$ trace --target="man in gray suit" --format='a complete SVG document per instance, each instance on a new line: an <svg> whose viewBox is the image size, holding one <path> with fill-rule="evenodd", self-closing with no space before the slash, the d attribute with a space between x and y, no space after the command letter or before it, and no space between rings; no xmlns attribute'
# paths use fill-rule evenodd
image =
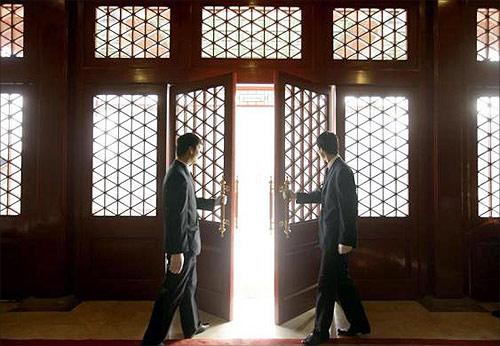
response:
<svg viewBox="0 0 500 346"><path fill-rule="evenodd" d="M162 195L164 216L165 234L165 256L168 263L168 269L158 297L154 305L150 321L142 341L142 346L162 345L170 326L176 308L180 307L181 324L185 338L189 338L206 330L210 325L199 322L198 311L195 296L197 282L196 265L196 259L201 250L201 244L197 209L213 210L215 206L221 204L223 198L208 199L196 198L193 180L187 166L194 164L199 156L202 146L200 138L191 132L178 137L176 151L177 157L169 168L163 183Z"/></svg>
<svg viewBox="0 0 500 346"><path fill-rule="evenodd" d="M297 193L291 192L283 197L294 199L299 203L321 203L321 212L319 220L319 244L322 253L318 284L316 307L315 327L313 332L304 339L303 343L309 345L317 345L329 340L329 330L333 319L334 305L336 301L341 305L351 326L348 330L338 330L338 335L353 336L370 333L370 327L356 287L348 272L348 254L357 244L357 217L358 213L356 189L353 172L338 154L338 143L337 136L330 132L324 132L318 138L316 142L321 159L327 163L328 169L321 190L308 193L301 192Z"/></svg>

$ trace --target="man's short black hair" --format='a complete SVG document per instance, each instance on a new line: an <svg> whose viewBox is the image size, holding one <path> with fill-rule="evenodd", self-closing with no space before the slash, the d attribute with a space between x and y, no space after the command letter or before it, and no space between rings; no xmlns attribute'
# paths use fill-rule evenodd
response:
<svg viewBox="0 0 500 346"><path fill-rule="evenodd" d="M317 138L316 143L317 146L322 149L326 152L332 155L337 155L338 153L338 139L336 135L336 134L327 131L325 132L324 132Z"/></svg>
<svg viewBox="0 0 500 346"><path fill-rule="evenodd" d="M178 157L184 155L191 147L195 147L201 143L201 140L196 134L192 133L187 133L185 134L180 136L177 140L177 142L176 153Z"/></svg>

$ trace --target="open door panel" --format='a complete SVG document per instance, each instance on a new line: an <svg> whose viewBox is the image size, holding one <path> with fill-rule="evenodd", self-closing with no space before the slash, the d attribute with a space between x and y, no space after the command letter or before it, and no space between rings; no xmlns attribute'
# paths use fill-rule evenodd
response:
<svg viewBox="0 0 500 346"><path fill-rule="evenodd" d="M170 122L169 126L170 154L171 162L175 157L175 144L177 137L187 132L194 132L202 138L203 144L203 151L197 163L192 167L192 171L197 197L210 198L220 195L222 189L221 184L222 179L226 182L229 196L234 190L233 118L234 112L234 79L232 74L221 77L175 85L171 88L170 101ZM198 282L197 297L199 309L227 320L231 320L232 274L232 252L233 230L235 210L232 202L235 198L229 198L224 213L220 207L211 212L200 210L200 227L202 243L202 251L198 259L197 269L198 273ZM220 228L223 222L225 231Z"/></svg>
<svg viewBox="0 0 500 346"><path fill-rule="evenodd" d="M278 187L287 182L292 191L311 191L320 188L326 166L320 159L315 149L316 138L323 132L330 129L329 102L329 92L327 87L322 87L296 77L280 73L275 78L276 130L276 142L275 179ZM317 231L320 206L312 204L301 205L293 203L285 203L278 188L276 189L275 238L275 322L281 324L314 307L320 258Z"/></svg>

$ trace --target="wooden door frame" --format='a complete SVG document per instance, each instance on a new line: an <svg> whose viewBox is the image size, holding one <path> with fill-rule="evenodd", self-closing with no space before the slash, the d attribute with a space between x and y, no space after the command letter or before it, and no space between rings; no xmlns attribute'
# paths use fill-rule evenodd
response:
<svg viewBox="0 0 500 346"><path fill-rule="evenodd" d="M465 193L464 199L466 212L464 216L464 222L467 226L465 233L465 242L468 255L466 263L467 292L472 298L493 300L500 299L500 293L498 293L498 279L491 275L494 270L487 271L488 261L492 260L491 256L500 244L500 219L493 217L478 217L478 176L477 129L477 111L476 106L477 98L484 96L499 96L500 88L486 85L477 85L467 90L467 111L464 112L466 117L464 121L466 138L465 145L465 163L464 172L463 189Z"/></svg>
<svg viewBox="0 0 500 346"><path fill-rule="evenodd" d="M369 299L414 299L422 294L422 286L421 282L425 276L425 271L427 267L427 263L422 257L423 238L421 220L425 215L421 207L423 197L419 193L421 184L423 143L420 131L421 123L419 110L420 106L420 96L417 88L409 86L405 87L387 86L348 86L336 85L336 122L339 141L339 154L345 158L345 112L344 97L348 95L359 96L403 96L408 98L409 135L408 144L408 166L409 208L407 217L358 217L359 228L358 235L361 243L363 239L370 240L381 240L387 237L394 238L394 232L387 229L388 220L394 229L406 229L405 234L398 234L395 239L404 242L405 246L404 255L407 260L404 267L399 268L406 273L404 278L389 280L357 279L361 293ZM373 290L373 281L380 283L377 290ZM387 292L394 292L393 297L387 297ZM386 241L386 245L391 243Z"/></svg>
<svg viewBox="0 0 500 346"><path fill-rule="evenodd" d="M157 132L157 176L165 176L165 144L161 142L161 138L165 136L166 115L165 90L164 85L150 84L87 84L82 92L83 97L80 101L83 116L78 121L80 130L77 135L77 142L82 143L81 160L75 160L76 174L76 181L80 183L75 185L76 199L76 216L79 221L75 237L76 243L76 273L75 277L77 294L85 298L94 298L133 297L145 299L153 298L161 281L160 277L151 277L141 290L121 286L111 278L107 284L103 282L109 290L104 292L98 288L94 275L98 271L92 270L91 264L93 261L92 248L99 239L106 241L113 239L121 239L125 241L131 241L149 238L156 241L156 246L162 246L162 211L160 207L161 179L157 179L156 190L156 216L128 216L124 217L116 216L92 216L92 171L93 149L93 97L100 93L122 95L152 93L158 95ZM158 254L150 264L153 271L163 272L163 255ZM147 238L140 229L155 229L157 230ZM102 234L97 238L94 234L98 229Z"/></svg>

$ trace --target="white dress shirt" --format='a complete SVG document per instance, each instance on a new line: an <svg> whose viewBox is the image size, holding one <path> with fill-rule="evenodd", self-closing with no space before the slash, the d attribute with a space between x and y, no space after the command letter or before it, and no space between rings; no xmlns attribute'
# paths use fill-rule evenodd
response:
<svg viewBox="0 0 500 346"><path fill-rule="evenodd" d="M334 156L327 164L328 169L330 169L336 160L339 156L338 154Z"/></svg>

